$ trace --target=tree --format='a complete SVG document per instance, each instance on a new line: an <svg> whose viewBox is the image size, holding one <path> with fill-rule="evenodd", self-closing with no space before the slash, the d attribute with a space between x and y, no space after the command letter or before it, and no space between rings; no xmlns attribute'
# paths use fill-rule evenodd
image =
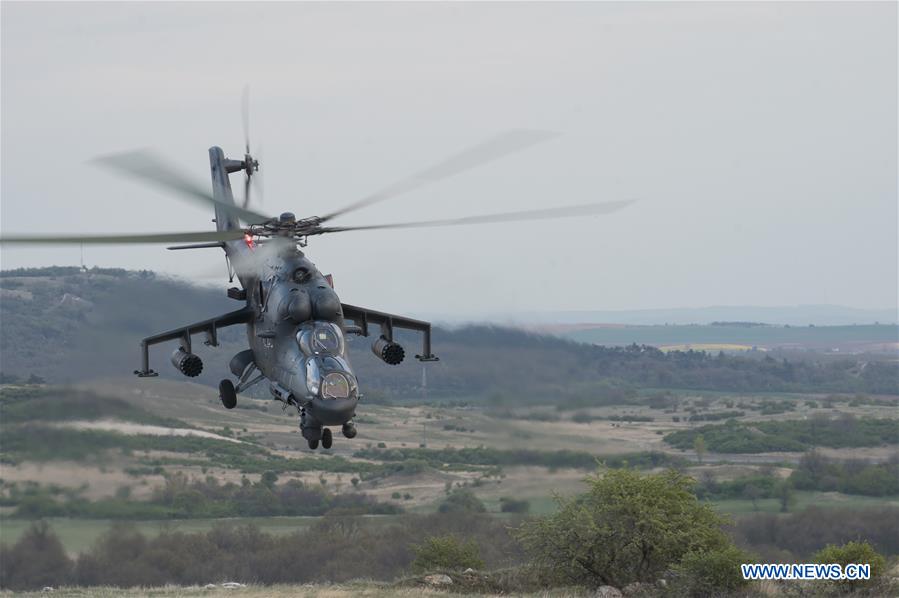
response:
<svg viewBox="0 0 899 598"><path fill-rule="evenodd" d="M619 469L587 478L588 493L569 499L558 497L559 509L557 514L523 523L515 533L538 566L542 566L566 582L594 586L605 584L621 587L635 581L653 581L689 553L724 550L733 545L720 527L727 521L709 506L700 502L692 491L694 481L682 473L671 471L643 476L633 470Z"/></svg>
<svg viewBox="0 0 899 598"><path fill-rule="evenodd" d="M781 505L780 510L783 513L787 513L795 503L796 499L792 484L788 480L784 480L779 485L777 491L777 495Z"/></svg>
<svg viewBox="0 0 899 598"><path fill-rule="evenodd" d="M745 489L745 493L746 497L752 501L753 509L757 513L758 509L757 500L762 497L763 492L757 485L753 484L748 484Z"/></svg>
<svg viewBox="0 0 899 598"><path fill-rule="evenodd" d="M703 459L706 452L706 447L705 440L701 434L695 437L693 446L700 464L703 462Z"/></svg>
<svg viewBox="0 0 899 598"><path fill-rule="evenodd" d="M44 521L32 524L12 547L0 546L0 587L15 590L39 589L45 586L58 586L71 581L73 563L68 557L59 539Z"/></svg>
<svg viewBox="0 0 899 598"><path fill-rule="evenodd" d="M277 473L273 471L265 471L261 476L260 480L263 485L270 489L274 488L275 485L279 479Z"/></svg>
<svg viewBox="0 0 899 598"><path fill-rule="evenodd" d="M462 541L452 535L447 535L426 538L422 544L413 547L416 556L412 564L413 569L419 572L439 570L460 570L468 568L479 569L484 567L484 562L481 557L478 545L472 540Z"/></svg>

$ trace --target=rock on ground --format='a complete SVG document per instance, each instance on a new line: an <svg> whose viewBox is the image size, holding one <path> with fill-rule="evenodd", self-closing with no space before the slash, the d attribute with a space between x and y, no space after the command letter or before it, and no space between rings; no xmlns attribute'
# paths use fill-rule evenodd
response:
<svg viewBox="0 0 899 598"><path fill-rule="evenodd" d="M453 584L453 580L447 575L443 574L432 574L424 577L423 580L426 584L436 586L449 585Z"/></svg>

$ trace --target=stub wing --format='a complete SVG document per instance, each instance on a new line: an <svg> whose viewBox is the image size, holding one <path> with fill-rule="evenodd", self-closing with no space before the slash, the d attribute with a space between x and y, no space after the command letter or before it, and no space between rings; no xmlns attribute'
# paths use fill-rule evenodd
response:
<svg viewBox="0 0 899 598"><path fill-rule="evenodd" d="M238 310L152 336L146 338L141 341L142 362L140 370L135 370L135 374L141 377L154 376L158 374L149 368L149 346L172 340L180 339L182 347L187 353L191 353L191 335L205 333L205 344L212 346L218 346L217 330L229 326L250 322L254 317L254 311L248 307Z"/></svg>
<svg viewBox="0 0 899 598"><path fill-rule="evenodd" d="M431 323L343 303L341 303L344 320L350 320L359 327L362 336L369 336L369 326L373 324L380 327L381 335L389 341L393 342L393 328L399 328L422 332L422 353L414 356L420 361L437 361L438 359L431 351Z"/></svg>

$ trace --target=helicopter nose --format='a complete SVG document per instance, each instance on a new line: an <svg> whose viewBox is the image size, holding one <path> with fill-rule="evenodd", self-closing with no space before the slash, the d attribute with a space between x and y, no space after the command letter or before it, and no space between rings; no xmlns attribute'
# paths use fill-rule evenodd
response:
<svg viewBox="0 0 899 598"><path fill-rule="evenodd" d="M358 399L354 397L345 399L315 399L306 405L306 409L310 411L314 417L324 425L341 425L347 422L355 416L355 410L358 403Z"/></svg>

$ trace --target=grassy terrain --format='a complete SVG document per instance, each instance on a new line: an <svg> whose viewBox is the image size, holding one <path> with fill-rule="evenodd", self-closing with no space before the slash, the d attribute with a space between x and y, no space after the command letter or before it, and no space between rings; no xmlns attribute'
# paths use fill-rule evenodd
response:
<svg viewBox="0 0 899 598"><path fill-rule="evenodd" d="M275 408L270 401L241 398L243 409L224 410L212 388L185 382L110 380L80 386L77 390L54 389L50 397L0 402L0 409L14 417L0 418L3 457L2 488L34 482L42 487L55 485L95 501L122 495L133 501L147 500L175 472L199 480L211 476L223 483L258 482L263 471L276 471L282 484L294 479L335 494L362 493L413 513L433 513L446 497L447 488L468 487L492 513L499 514L502 497L528 500L531 514L546 514L555 510L554 492L566 497L583 491L583 479L593 468L591 459L649 467L628 456L663 452L698 478L732 479L784 464L777 475L786 478L802 453L705 455L705 464L696 466L691 439L681 451L663 442L664 435L674 432L688 434L704 426L721 426L713 418L718 414L741 413L736 421L750 427L806 422L811 418L871 417L896 418L896 398L764 393L642 391L626 404L564 409L543 405L516 405L480 408L427 404L392 406L362 403L358 419L359 436L351 441L338 436L331 451L310 451L297 431L295 414ZM56 519L51 523L71 554L86 549L109 527L108 519ZM899 496L870 497L828 492L795 491L794 511L809 506L862 507L899 504ZM759 498L754 507L750 500L731 498L712 502L719 511L736 514L780 511L777 498ZM153 536L167 525L183 531L207 530L221 519L194 519L169 521L136 521L139 530ZM305 528L314 518L300 517L242 518L276 534ZM868 458L883 462L897 452L897 445L832 449L829 456ZM14 507L0 506L2 542L14 543L28 523L9 517ZM209 435L204 437L160 435L157 428ZM46 402L57 401L64 407L54 411Z"/></svg>
<svg viewBox="0 0 899 598"><path fill-rule="evenodd" d="M296 597L309 598L414 598L420 596L453 596L470 595L470 592L459 593L444 589L433 589L421 586L407 587L398 587L392 584L369 582L326 585L292 585L250 586L232 589L218 588L206 589L202 587L174 587L127 589L98 587L94 588L60 588L54 591L53 596L85 598L158 598L200 596L218 596L258 598L292 598ZM587 590L556 589L542 591L532 594L519 594L523 596L538 596L548 598L560 598L590 596ZM46 593L38 592L16 593L17 596L46 596ZM12 592L0 592L0 596L12 595ZM481 594L487 596L492 594Z"/></svg>

